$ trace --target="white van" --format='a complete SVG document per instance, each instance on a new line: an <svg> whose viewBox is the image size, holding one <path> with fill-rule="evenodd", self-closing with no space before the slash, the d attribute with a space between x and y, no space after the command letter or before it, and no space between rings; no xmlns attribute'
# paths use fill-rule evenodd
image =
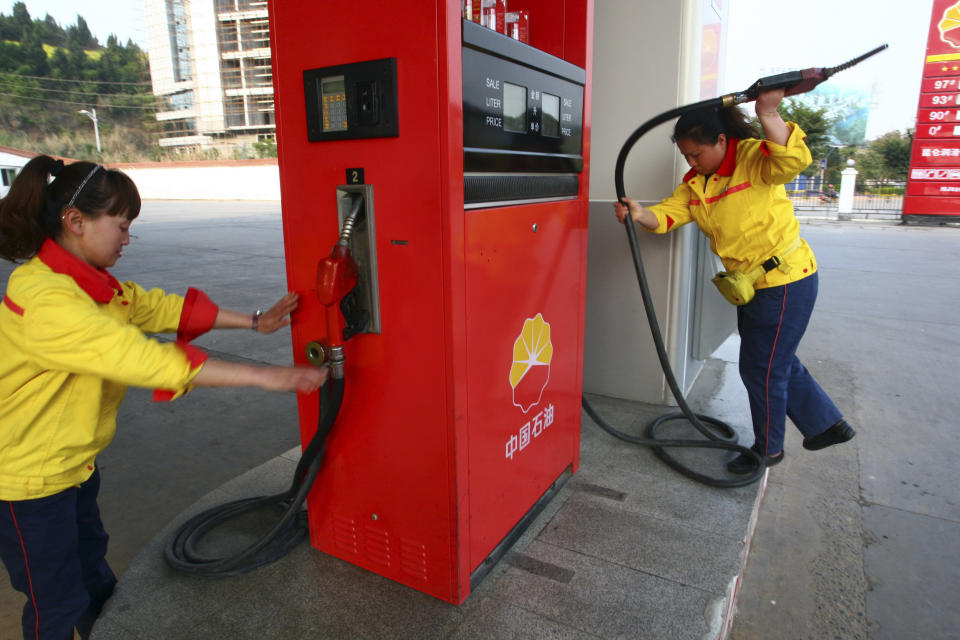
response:
<svg viewBox="0 0 960 640"><path fill-rule="evenodd" d="M15 177L26 163L37 154L34 152L30 152L12 148L0 146L0 197L6 197Z"/></svg>
<svg viewBox="0 0 960 640"><path fill-rule="evenodd" d="M19 171L19 167L0 166L0 198L5 197L8 192L13 180Z"/></svg>

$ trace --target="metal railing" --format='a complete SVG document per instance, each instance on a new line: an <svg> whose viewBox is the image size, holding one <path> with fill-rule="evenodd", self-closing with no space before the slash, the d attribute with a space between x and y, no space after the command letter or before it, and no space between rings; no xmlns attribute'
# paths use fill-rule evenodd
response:
<svg viewBox="0 0 960 640"><path fill-rule="evenodd" d="M797 211L837 211L838 207L838 198L836 194L812 189L806 190L788 190L787 194Z"/></svg>
<svg viewBox="0 0 960 640"><path fill-rule="evenodd" d="M872 180L857 181L854 199L853 208L854 212L901 213L903 208L903 202L906 185L906 181Z"/></svg>
<svg viewBox="0 0 960 640"><path fill-rule="evenodd" d="M851 214L868 216L873 213L887 217L901 215L906 181L874 180L858 180L856 184ZM838 213L839 191L828 187L824 190L816 188L798 189L790 187L796 184L787 184L787 193L797 212L826 213Z"/></svg>

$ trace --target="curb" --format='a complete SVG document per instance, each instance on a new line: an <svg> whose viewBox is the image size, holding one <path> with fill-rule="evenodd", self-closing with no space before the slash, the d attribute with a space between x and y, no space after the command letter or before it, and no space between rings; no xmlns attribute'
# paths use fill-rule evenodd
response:
<svg viewBox="0 0 960 640"><path fill-rule="evenodd" d="M726 640L732 628L736 612L736 603L745 571L759 515L759 511L769 478L769 468L763 474L751 514L746 533L744 538L739 572L732 578L727 591L727 606L723 616L723 626L716 640Z"/></svg>

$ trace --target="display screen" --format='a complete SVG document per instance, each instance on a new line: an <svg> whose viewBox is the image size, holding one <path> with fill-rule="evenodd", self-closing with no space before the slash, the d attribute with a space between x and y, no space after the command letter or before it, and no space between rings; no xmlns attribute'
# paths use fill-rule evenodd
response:
<svg viewBox="0 0 960 640"><path fill-rule="evenodd" d="M560 98L550 94L542 93L542 119L541 134L550 137L559 137L560 102Z"/></svg>
<svg viewBox="0 0 960 640"><path fill-rule="evenodd" d="M345 89L345 79L343 75L321 78L321 100L323 131L347 131L347 105Z"/></svg>
<svg viewBox="0 0 960 640"><path fill-rule="evenodd" d="M503 127L505 131L520 133L526 133L527 128L526 124L527 102L527 89L524 87L504 82L503 113Z"/></svg>
<svg viewBox="0 0 960 640"><path fill-rule="evenodd" d="M336 76L338 77L324 78L322 81L322 91L325 96L330 95L341 94L345 92L345 82L343 76Z"/></svg>

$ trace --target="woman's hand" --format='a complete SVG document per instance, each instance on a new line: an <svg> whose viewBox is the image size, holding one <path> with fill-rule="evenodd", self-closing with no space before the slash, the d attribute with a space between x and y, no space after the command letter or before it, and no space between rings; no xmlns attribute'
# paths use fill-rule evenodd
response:
<svg viewBox="0 0 960 640"><path fill-rule="evenodd" d="M299 295L295 292L291 292L282 297L278 302L265 312L260 315L257 328L257 332L268 334L276 331L291 324L290 314L297 309L299 301Z"/></svg>
<svg viewBox="0 0 960 640"><path fill-rule="evenodd" d="M784 96L785 90L781 88L760 92L755 103L756 114L767 139L782 146L787 144L790 135L790 131L777 110Z"/></svg>
<svg viewBox="0 0 960 640"><path fill-rule="evenodd" d="M297 365L292 367L267 367L260 370L260 381L258 386L268 391L298 391L306 393L312 392L325 382L329 373L329 369L325 367L319 369L313 366Z"/></svg>
<svg viewBox="0 0 960 640"><path fill-rule="evenodd" d="M625 221L628 211L632 220L651 230L656 229L659 225L659 221L653 212L641 206L634 200L630 198L624 197L622 202L614 202L614 209L617 218L621 223Z"/></svg>
<svg viewBox="0 0 960 640"><path fill-rule="evenodd" d="M614 203L614 208L615 214L619 222L623 223L626 218L628 211L628 206L619 201ZM628 198L624 198L624 201L628 203L628 205L635 202ZM631 218L635 220L635 216L631 208L630 210Z"/></svg>
<svg viewBox="0 0 960 640"><path fill-rule="evenodd" d="M296 292L290 292L268 310L257 317L248 312L244 313L223 308L219 308L213 327L217 329L234 329L238 328L247 329L253 328L260 333L268 334L276 331L291 324L290 314L298 308L299 296Z"/></svg>
<svg viewBox="0 0 960 640"><path fill-rule="evenodd" d="M758 117L762 114L776 113L778 108L784 97L785 89L781 88L762 91L759 93L755 103L755 109Z"/></svg>

